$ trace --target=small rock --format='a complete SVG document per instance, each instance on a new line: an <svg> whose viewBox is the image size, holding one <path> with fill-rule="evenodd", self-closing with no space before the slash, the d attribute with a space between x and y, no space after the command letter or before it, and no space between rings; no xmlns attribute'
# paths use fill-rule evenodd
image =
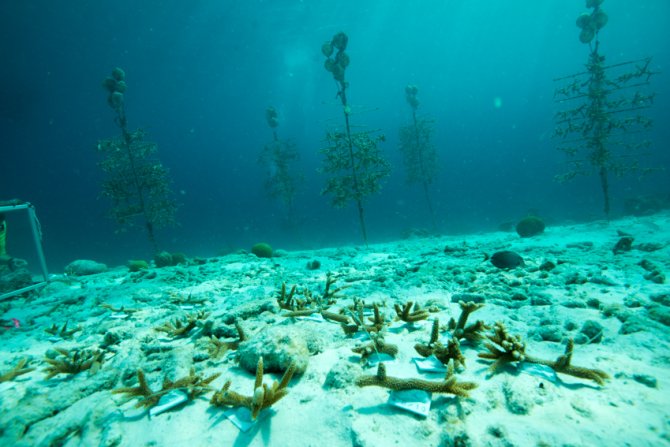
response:
<svg viewBox="0 0 670 447"><path fill-rule="evenodd" d="M659 250L663 248L663 244L657 243L644 243L634 246L634 248L640 251L649 252L651 252Z"/></svg>
<svg viewBox="0 0 670 447"><path fill-rule="evenodd" d="M634 374L633 377L634 380L650 388L657 388L657 379L654 377L649 375L643 374Z"/></svg>
<svg viewBox="0 0 670 447"><path fill-rule="evenodd" d="M594 297L591 297L587 299L586 303L587 307L594 309L599 309L600 307L600 301L599 299Z"/></svg>
<svg viewBox="0 0 670 447"><path fill-rule="evenodd" d="M594 243L590 241L585 241L581 242L578 242L565 244L567 248L576 248L580 249L585 250L591 249L593 247Z"/></svg>
<svg viewBox="0 0 670 447"><path fill-rule="evenodd" d="M512 295L511 300L514 301L525 301L529 299L523 294L519 293L518 293L516 293Z"/></svg>
<svg viewBox="0 0 670 447"><path fill-rule="evenodd" d="M539 270L546 272L550 271L556 268L556 264L550 261L545 261L539 266Z"/></svg>
<svg viewBox="0 0 670 447"><path fill-rule="evenodd" d="M306 268L309 270L318 270L321 266L321 265L320 261L317 260L307 261Z"/></svg>
<svg viewBox="0 0 670 447"><path fill-rule="evenodd" d="M653 302L657 303L670 307L670 293L659 293L661 294L657 294L650 296L650 298Z"/></svg>
<svg viewBox="0 0 670 447"><path fill-rule="evenodd" d="M578 298L571 298L561 303L561 305L567 308L575 309L575 308L579 309L583 309L587 307L585 302Z"/></svg>
<svg viewBox="0 0 670 447"><path fill-rule="evenodd" d="M610 286L615 286L619 284L612 278L605 274L601 274L603 275L594 275L590 278L590 282L596 284L598 284Z"/></svg>
<svg viewBox="0 0 670 447"><path fill-rule="evenodd" d="M626 296L628 297L624 297L623 302L624 306L628 308L638 308L642 307L643 303L641 299L639 297L633 296Z"/></svg>
<svg viewBox="0 0 670 447"><path fill-rule="evenodd" d="M536 294L530 297L531 305L536 306L543 306L550 305L552 304L552 300L550 296L548 295L540 294Z"/></svg>
<svg viewBox="0 0 670 447"><path fill-rule="evenodd" d="M670 326L670 308L659 306L649 306L647 309L649 318L658 322L666 326Z"/></svg>
<svg viewBox="0 0 670 447"><path fill-rule="evenodd" d="M571 320L567 320L564 324L564 329L568 331L572 331L576 329L577 329L577 323Z"/></svg>
<svg viewBox="0 0 670 447"><path fill-rule="evenodd" d="M653 282L657 284L664 284L665 282L665 276L662 272L658 271L652 271L642 276L646 279Z"/></svg>
<svg viewBox="0 0 670 447"><path fill-rule="evenodd" d="M540 337L542 341L560 342L562 338L562 330L560 326L556 325L545 325L538 328L535 332L535 334Z"/></svg>
<svg viewBox="0 0 670 447"><path fill-rule="evenodd" d="M469 293L456 293L451 296L451 303L457 303L461 301L465 302L484 303L486 300L484 295Z"/></svg>
<svg viewBox="0 0 670 447"><path fill-rule="evenodd" d="M592 320L586 320L580 329L580 333L586 337L593 343L599 343L602 341L603 333L604 329L602 325L596 321Z"/></svg>
<svg viewBox="0 0 670 447"><path fill-rule="evenodd" d="M102 273L108 270L107 265L91 260L76 260L69 264L65 268L65 274L72 276L82 276Z"/></svg>
<svg viewBox="0 0 670 447"><path fill-rule="evenodd" d="M566 285L575 284L580 285L585 284L588 282L588 278L582 274L578 272L573 272L566 275L565 279L565 283Z"/></svg>
<svg viewBox="0 0 670 447"><path fill-rule="evenodd" d="M625 320L620 328L618 333L624 335L640 332L646 329L648 325L639 317L632 317Z"/></svg>
<svg viewBox="0 0 670 447"><path fill-rule="evenodd" d="M613 248L613 252L615 255L624 252L630 251L632 248L632 244L635 239L631 236L622 236Z"/></svg>
<svg viewBox="0 0 670 447"><path fill-rule="evenodd" d="M515 381L513 384L510 380L504 382L502 389L507 409L513 414L522 415L528 414L534 405L532 396L528 389L528 385L523 385L524 382ZM525 383L530 383L530 381L526 381Z"/></svg>
<svg viewBox="0 0 670 447"><path fill-rule="evenodd" d="M358 364L343 360L336 363L327 374L323 387L326 389L344 389L354 384L356 378L362 374L362 368Z"/></svg>
<svg viewBox="0 0 670 447"><path fill-rule="evenodd" d="M16 291L34 283L30 271L24 268L11 272L3 273L0 277L0 294Z"/></svg>
<svg viewBox="0 0 670 447"><path fill-rule="evenodd" d="M573 338L574 343L578 345L584 345L589 343L589 339L584 334L578 333Z"/></svg>
<svg viewBox="0 0 670 447"><path fill-rule="evenodd" d="M269 327L256 335L251 339L240 344L238 351L240 366L251 373L255 373L259 357L263 357L264 368L265 372L276 372L283 373L294 361L296 366L295 374L300 375L304 373L308 365L310 353L307 340L317 338L321 335L314 330L309 330L294 326L279 325Z"/></svg>

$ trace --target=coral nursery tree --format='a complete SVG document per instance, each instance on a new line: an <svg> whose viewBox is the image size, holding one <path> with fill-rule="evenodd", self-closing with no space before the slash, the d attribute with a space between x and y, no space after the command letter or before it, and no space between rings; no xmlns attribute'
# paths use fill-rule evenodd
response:
<svg viewBox="0 0 670 447"><path fill-rule="evenodd" d="M97 149L104 157L99 165L106 175L102 188L102 196L107 197L112 203L110 213L122 229L134 226L138 219L143 223L148 238L155 252L159 252L154 230L175 223L176 203L173 199L167 170L156 157L157 145L144 140L145 134L142 129L132 131L128 130L124 99L126 89L125 74L121 68L115 68L110 76L104 80L103 85L108 93L108 105L116 112L115 122L122 132L119 137L98 141Z"/></svg>
<svg viewBox="0 0 670 447"><path fill-rule="evenodd" d="M299 157L295 144L290 141L278 137L277 128L279 124L278 113L274 107L269 107L266 111L266 119L269 126L272 130L273 140L265 145L259 159L259 163L266 167L268 172L265 181L265 189L270 198L280 201L285 206L287 214L287 223L294 224L294 200L299 185L303 178L292 166Z"/></svg>
<svg viewBox="0 0 670 447"><path fill-rule="evenodd" d="M349 84L345 79L345 73L350 61L346 49L348 42L348 36L342 32L334 35L331 41L324 43L321 48L326 60L324 64L325 69L332 74L337 86L337 95L343 107L344 129L326 132L326 147L320 151L324 156L322 171L329 176L322 193L332 195L332 204L336 207L343 207L350 202L354 202L357 208L360 226L365 244L368 243L363 203L366 197L380 191L383 179L390 174L390 165L382 156L378 143L384 140L384 136L376 135L370 131L352 131L351 116L351 108L348 102L347 91Z"/></svg>
<svg viewBox="0 0 670 447"><path fill-rule="evenodd" d="M652 121L641 113L652 105L655 94L643 91L650 83L650 78L655 74L650 68L651 58L647 58L607 65L600 49L599 31L608 23L608 17L601 6L604 0L586 0L586 6L591 10L580 15L576 23L581 30L579 38L582 43L589 45L590 51L585 71L556 79L557 85L554 97L561 108L555 115L556 125L554 137L562 139L560 148L569 158L570 170L557 178L562 181L569 180L580 174L589 174L595 170L598 174L604 199L604 211L608 219L610 214L609 174L620 176L632 171L642 171L637 161L638 153L649 147L650 142L641 135L652 126Z"/></svg>
<svg viewBox="0 0 670 447"><path fill-rule="evenodd" d="M433 120L423 117L417 117L417 110L419 106L418 93L418 86L409 84L405 89L406 99L412 110L412 123L400 128L399 137L400 150L402 154L406 173L407 184L421 184L429 210L434 230L436 227L435 216L429 191L429 187L437 172L437 156L435 147L432 142Z"/></svg>

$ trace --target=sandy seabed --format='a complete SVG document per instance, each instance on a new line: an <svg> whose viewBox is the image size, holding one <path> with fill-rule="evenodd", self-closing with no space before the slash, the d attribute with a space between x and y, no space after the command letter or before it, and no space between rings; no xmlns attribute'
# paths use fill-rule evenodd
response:
<svg viewBox="0 0 670 447"><path fill-rule="evenodd" d="M394 446L670 446L670 287L662 281L670 265L670 213L575 225L549 226L542 235L521 239L515 232L417 238L375 245L277 253L271 260L244 253L191 261L185 265L130 272L126 266L87 276L57 275L40 293L0 303L3 323L15 318L21 326L1 329L0 376L25 360L27 372L0 383L0 444L19 446ZM497 321L523 340L527 355L553 361L564 353L567 340L575 339L572 365L604 371L610 377L603 385L524 362L503 365L492 374L491 363L477 355L487 351L484 343L460 342L466 366L457 368L457 381L477 383L467 398L433 392L426 417L388 404L393 393L383 387L357 387L356 378L377 373L374 358L364 360L351 349L365 342L365 332L347 336L339 323L317 318L289 318L276 300L282 285L296 286L298 299L322 297L328 273L336 280L332 288L344 286L328 310L336 313L359 300L378 305L388 325L383 331L385 343L397 345L397 355L385 362L388 376L441 381L444 375L419 372L414 360L419 357L413 346L429 341L433 320L440 319L440 338L445 344L452 335L447 322L460 316L459 300L485 303L469 317L468 324L480 320L492 327ZM281 378L281 370L292 360L301 365L284 396L242 432L233 422L232 411L210 405L210 398L229 380L231 390L250 396L254 393L254 368L261 354L266 364L265 384ZM220 373L212 382L181 391L197 391L182 404L154 416L127 395L111 390L138 386L137 369L143 370L152 391L191 374L204 379ZM428 311L428 319L411 324L396 320L394 305L411 301ZM483 258L503 249L521 254L526 265L512 269L499 269ZM74 364L92 367L80 372L49 375L48 358L63 361L66 353ZM155 329L166 324L188 326L189 317L197 324L180 335ZM613 253L613 248L625 234L635 238L630 250ZM216 352L211 336L231 342L226 352ZM235 321L243 328L246 339L238 345ZM306 268L309 261L320 262L318 269Z"/></svg>

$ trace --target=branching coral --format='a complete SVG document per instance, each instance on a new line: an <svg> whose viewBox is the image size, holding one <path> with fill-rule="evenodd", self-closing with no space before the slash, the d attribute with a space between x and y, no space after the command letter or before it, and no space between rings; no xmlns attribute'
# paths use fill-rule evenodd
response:
<svg viewBox="0 0 670 447"><path fill-rule="evenodd" d="M244 396L230 389L232 382L228 380L219 391L215 392L210 401L211 405L218 407L237 406L248 408L251 412L252 419L256 419L261 410L268 408L288 394L288 385L295 371L295 365L293 362L285 372L280 382L275 381L269 386L263 382L263 358L260 356L257 366L254 387L254 391L252 396Z"/></svg>
<svg viewBox="0 0 670 447"><path fill-rule="evenodd" d="M205 378L195 373L195 369L191 368L189 375L174 381L172 381L165 376L160 391L153 391L147 382L144 372L139 368L137 372L138 386L134 387L125 387L112 390L113 394L124 394L130 399L137 398L139 399L135 406L137 408L143 407L148 408L155 406L159 401L161 397L173 390L182 390L190 401L194 398L211 390L209 384L221 375L217 373Z"/></svg>
<svg viewBox="0 0 670 447"><path fill-rule="evenodd" d="M280 308L282 309L294 311L295 310L299 310L304 308L305 304L303 300L298 300L296 297L297 286L294 284L288 293L286 283L282 283L281 287L277 294L277 302Z"/></svg>
<svg viewBox="0 0 670 447"><path fill-rule="evenodd" d="M154 330L165 333L174 338L179 338L187 336L192 329L196 327L198 320L203 320L208 317L209 313L204 311L199 311L181 318L176 318L172 321L168 321L159 326L154 328Z"/></svg>
<svg viewBox="0 0 670 447"><path fill-rule="evenodd" d="M371 335L371 341L351 349L353 352L360 355L362 363L366 363L371 355L375 354L386 354L394 358L398 353L398 348L396 345L385 342L383 337L381 334Z"/></svg>
<svg viewBox="0 0 670 447"><path fill-rule="evenodd" d="M459 301L459 305L461 308L461 313L457 322L452 319L449 321L448 328L452 331L454 338L467 340L471 342L478 342L484 338L485 338L484 331L490 329L484 322L480 320L466 327L467 321L470 314L484 306L484 304L482 303L467 302Z"/></svg>
<svg viewBox="0 0 670 447"><path fill-rule="evenodd" d="M243 329L237 320L235 323L235 327L238 333L238 340L226 341L220 339L213 334L210 338L210 343L208 347L210 358L215 359L221 358L224 354L230 350L236 350L241 342L245 341L247 337Z"/></svg>
<svg viewBox="0 0 670 447"><path fill-rule="evenodd" d="M66 339L72 338L74 334L82 329L81 325L71 329L68 329L68 322L65 322L62 327L59 328L55 323L50 327L45 329L45 332L50 334L56 336Z"/></svg>
<svg viewBox="0 0 670 447"><path fill-rule="evenodd" d="M26 367L28 363L28 358L21 358L17 363L12 369L5 373L0 375L0 383L10 381L19 376L35 370L35 367Z"/></svg>
<svg viewBox="0 0 670 447"><path fill-rule="evenodd" d="M333 287L337 279L330 273L328 273L323 294L312 293L309 289L305 288L302 292L303 299L298 298L297 286L294 285L288 292L284 282L277 296L277 301L280 307L290 311L284 314L285 317L303 317L318 313L326 319L341 323L349 323L348 317L326 310L335 303L343 296L339 293L350 286Z"/></svg>
<svg viewBox="0 0 670 447"><path fill-rule="evenodd" d="M48 357L43 358L49 365L43 371L47 373L45 379L49 379L59 374L76 374L86 370L90 370L91 374L95 373L100 367L102 363L104 354L101 350L78 349L68 350L60 348L54 348L59 355L54 358Z"/></svg>
<svg viewBox="0 0 670 447"><path fill-rule="evenodd" d="M430 340L428 344L419 343L414 346L417 353L424 357L428 357L433 354L439 361L446 365L452 359L455 367L461 366L465 367L465 358L460 349L460 343L457 337L453 336L451 340L448 341L446 346L439 341L439 319L434 319L432 328Z"/></svg>
<svg viewBox="0 0 670 447"><path fill-rule="evenodd" d="M372 305L373 313L373 317L369 317L366 319L364 312L366 307L365 303L361 300L354 299L354 305L349 308L343 309L343 312L349 313L350 319L346 322L342 322L341 326L346 335L351 335L360 331L364 331L368 333L377 333L382 331L387 324L378 304L376 303ZM368 320L371 324L367 324Z"/></svg>
<svg viewBox="0 0 670 447"><path fill-rule="evenodd" d="M585 368L571 365L572 356L574 348L574 343L572 339L567 342L565 353L553 361L536 358L528 355L525 351L526 346L518 336L514 336L508 333L504 325L500 321L494 325L494 333L487 336L490 342L484 343L489 352L479 353L479 357L485 359L494 361L490 368L491 373L497 372L503 365L514 362L523 362L539 364L551 367L557 372L593 381L600 385L604 385L605 381L609 379L609 375L601 370Z"/></svg>
<svg viewBox="0 0 670 447"><path fill-rule="evenodd" d="M100 303L99 307L110 310L110 311L118 313L124 313L129 314L134 313L139 311L139 309L133 308L126 308L125 306L117 307L107 303Z"/></svg>
<svg viewBox="0 0 670 447"><path fill-rule="evenodd" d="M401 320L407 323L414 323L418 321L427 319L429 315L429 310L421 309L418 303L414 303L410 301L405 304L402 308L399 304L395 304L394 307L397 315L397 319Z"/></svg>
<svg viewBox="0 0 670 447"><path fill-rule="evenodd" d="M360 387L371 386L378 386L390 389L395 391L412 390L421 390L432 393L437 393L452 394L461 397L469 397L469 392L478 386L472 382L459 382L454 373L454 366L452 361L448 365L445 379L441 381L432 381L412 378L408 379L395 378L387 375L384 363L379 363L376 375L368 375L359 377L356 381L356 385Z"/></svg>

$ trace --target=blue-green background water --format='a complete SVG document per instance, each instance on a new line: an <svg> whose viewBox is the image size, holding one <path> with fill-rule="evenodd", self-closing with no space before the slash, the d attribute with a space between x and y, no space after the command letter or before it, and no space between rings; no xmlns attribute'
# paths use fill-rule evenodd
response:
<svg viewBox="0 0 670 447"><path fill-rule="evenodd" d="M281 248L312 248L362 242L355 209L331 209L328 197L319 196L324 177L317 172L325 130L343 120L332 76L323 69L322 43L341 30L349 34L349 99L356 112L353 123L380 129L388 138L382 147L394 170L381 194L365 202L370 242L398 239L409 228L430 228L430 220L420 188L406 186L397 142L398 128L411 120L403 89L408 82L419 85L420 112L436 119L434 140L439 152L439 174L431 190L441 232L495 230L501 222L517 219L532 210L553 222L602 218L602 198L596 176L581 178L567 185L556 183L552 177L564 171L564 157L551 137L554 126L553 78L582 70L590 49L579 42L575 18L586 9L582 0L388 1L258 1L53 1L7 0L0 5L0 132L1 138L0 199L19 198L36 204L44 231L46 252L51 268L57 271L74 258L92 258L113 264L152 254L142 230L115 235L115 224L105 216L109 204L98 196L103 175L97 165L96 141L118 134L100 82L118 65L127 73L126 105L130 128L144 127L159 146L160 160L170 169L179 203L178 227L158 232L162 248L205 257L265 240ZM648 113L655 121L652 152L642 159L647 166L670 166L667 74L670 58L667 34L670 3L665 0L605 0L603 7L611 19L600 35L602 52L611 63L653 55L655 103ZM283 209L263 193L264 169L256 163L261 149L272 137L263 114L271 104L280 112L279 136L295 141L302 157L296 167L306 178L296 201L297 228L282 225ZM669 192L668 172L658 172L642 179L632 176L612 182L613 215L620 215L625 197ZM9 226L20 233L21 220Z"/></svg>

